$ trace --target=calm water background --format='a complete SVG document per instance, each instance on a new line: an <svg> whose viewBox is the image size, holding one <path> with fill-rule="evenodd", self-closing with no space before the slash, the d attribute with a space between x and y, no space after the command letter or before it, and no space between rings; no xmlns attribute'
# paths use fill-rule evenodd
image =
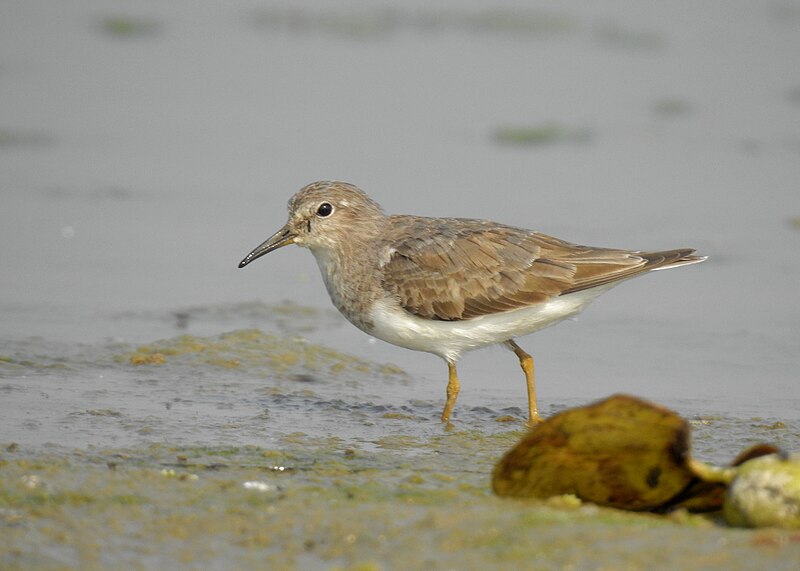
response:
<svg viewBox="0 0 800 571"><path fill-rule="evenodd" d="M239 271L237 261L285 222L287 199L301 186L316 179L341 179L359 184L390 212L488 218L592 245L640 249L692 246L711 258L707 263L634 280L603 296L579 318L519 341L536 359L540 402L545 413L621 391L656 399L687 415L800 420L800 66L800 3L787 1L672 2L655 5L636 2L462 2L346 3L45 1L5 0L0 15L0 358L35 366L0 366L0 439L30 445L125 444L172 438L199 442L262 441L267 431L330 434L383 430L379 416L388 407L406 407L433 420L410 430L441 431L434 419L443 400L446 368L438 358L373 341L334 315L310 253L289 247ZM366 380L340 386L319 378L316 390L332 402L375 404L375 426L342 423L342 409L294 402L295 414L276 414L261 428L223 433L221 424L262 405L253 392L263 378L219 387L225 378L200 364L179 373L205 382L160 386L157 397L144 380L179 374L171 369L143 372L111 358L138 345L183 334L211 336L243 328L298 335L370 361L396 363L408 373L408 381L384 387ZM524 408L524 386L515 357L501 348L469 353L461 362L460 418L479 426L505 407ZM112 430L81 411L109 409L170 429L148 433L135 423ZM321 310L300 325L275 322L268 309L287 301ZM164 402L180 397L191 402L182 423ZM503 128L538 134L525 144L502 139Z"/></svg>

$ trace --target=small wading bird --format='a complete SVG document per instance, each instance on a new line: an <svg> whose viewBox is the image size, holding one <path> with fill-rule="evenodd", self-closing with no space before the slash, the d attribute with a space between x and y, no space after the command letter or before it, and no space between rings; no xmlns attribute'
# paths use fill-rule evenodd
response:
<svg viewBox="0 0 800 571"><path fill-rule="evenodd" d="M308 184L290 199L288 223L242 259L239 268L276 249L293 243L311 250L318 263L329 294L335 306L350 322L370 335L399 346L438 355L446 361L450 373L441 420L448 423L460 389L455 362L466 351L501 343L516 354L527 381L529 423L541 421L535 397L533 358L519 347L513 338L531 333L574 315L601 294L625 280L652 271L697 263L706 260L687 248L655 252L645 252L589 247L569 243L537 232L482 220L383 214L381 207L357 187L344 182L324 181Z"/></svg>

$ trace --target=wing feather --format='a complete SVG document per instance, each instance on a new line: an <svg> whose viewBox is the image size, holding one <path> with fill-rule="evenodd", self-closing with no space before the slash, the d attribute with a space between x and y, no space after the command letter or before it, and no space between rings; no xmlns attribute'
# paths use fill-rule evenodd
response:
<svg viewBox="0 0 800 571"><path fill-rule="evenodd" d="M390 219L393 239L384 245L389 255L382 267L382 282L408 312L427 318L442 320L461 320L542 303L554 297L619 281L654 269L697 262L703 259L692 255L693 249L682 249L650 253L589 247L569 243L540 233L478 220L426 218L394 215ZM406 237L398 241L397 235Z"/></svg>

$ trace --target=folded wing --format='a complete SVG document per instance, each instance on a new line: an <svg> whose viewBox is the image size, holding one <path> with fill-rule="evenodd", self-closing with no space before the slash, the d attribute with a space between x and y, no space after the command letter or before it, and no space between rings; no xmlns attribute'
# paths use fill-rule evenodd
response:
<svg viewBox="0 0 800 571"><path fill-rule="evenodd" d="M588 247L569 243L540 233L476 220L450 219L424 219L395 216L392 221L395 226L400 226L408 237L387 247L388 255L383 267L383 283L397 298L407 311L425 318L444 320L461 320L542 303L554 297L626 279L651 270L699 262L705 258L693 256L690 248L651 253Z"/></svg>

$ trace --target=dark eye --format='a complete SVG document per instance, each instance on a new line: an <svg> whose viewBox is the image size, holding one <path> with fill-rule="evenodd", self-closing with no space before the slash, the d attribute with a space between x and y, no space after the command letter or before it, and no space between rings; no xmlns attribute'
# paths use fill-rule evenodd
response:
<svg viewBox="0 0 800 571"><path fill-rule="evenodd" d="M317 210L317 215L320 217L326 217L330 215L333 211L333 206L329 203L325 202L320 205Z"/></svg>

